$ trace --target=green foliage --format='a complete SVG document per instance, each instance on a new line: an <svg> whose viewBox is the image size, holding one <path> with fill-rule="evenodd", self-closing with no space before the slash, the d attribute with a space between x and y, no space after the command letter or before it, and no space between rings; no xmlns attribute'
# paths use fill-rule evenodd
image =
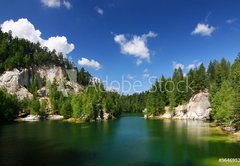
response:
<svg viewBox="0 0 240 166"><path fill-rule="evenodd" d="M121 108L119 104L119 94L118 94L115 92L106 92L105 96L102 103L103 103L103 108L106 112L115 117L119 117L121 113L120 108Z"/></svg>
<svg viewBox="0 0 240 166"><path fill-rule="evenodd" d="M183 75L182 67L181 69L180 67L177 69L175 69L172 77L172 80L174 84L174 88L173 86L174 92L173 91L175 98L176 105L177 104L184 104L182 103L186 102L187 98L186 81Z"/></svg>
<svg viewBox="0 0 240 166"><path fill-rule="evenodd" d="M64 98L61 103L60 112L61 115L65 117L63 118L70 118L72 115L71 99L70 97L68 98Z"/></svg>
<svg viewBox="0 0 240 166"><path fill-rule="evenodd" d="M169 92L168 94L169 102L169 109L171 112L174 111L176 104L176 100L175 102L176 99L173 92Z"/></svg>
<svg viewBox="0 0 240 166"><path fill-rule="evenodd" d="M85 71L84 68L81 68L77 75L77 82L82 85L85 86L89 85L90 83L90 81L92 77L89 72Z"/></svg>
<svg viewBox="0 0 240 166"><path fill-rule="evenodd" d="M46 100L42 100L41 104L40 102L40 106L39 113L38 114L42 116L45 116L46 115L47 101Z"/></svg>
<svg viewBox="0 0 240 166"><path fill-rule="evenodd" d="M37 95L38 86L37 82L38 84L38 79L36 75L35 74L33 81L32 85L31 83L29 87L28 88L29 92L31 92L35 98Z"/></svg>
<svg viewBox="0 0 240 166"><path fill-rule="evenodd" d="M196 79L196 70L198 69L194 68L196 69L190 69L188 73L187 72L187 77L185 78L186 80L187 90L186 88L187 92L186 95L188 96L186 97L187 101L190 99L195 92L196 82L195 77Z"/></svg>
<svg viewBox="0 0 240 166"><path fill-rule="evenodd" d="M79 95L74 94L72 97L71 101L72 113L72 117L76 118L80 118L82 111L82 97Z"/></svg>
<svg viewBox="0 0 240 166"><path fill-rule="evenodd" d="M63 96L62 92L58 91L58 87L55 82L56 81L54 81L50 88L49 92L49 96L51 104L51 112L54 113L59 113L60 108L61 104L59 103L63 97Z"/></svg>
<svg viewBox="0 0 240 166"><path fill-rule="evenodd" d="M141 93L136 93L129 95L124 95L120 96L119 101L119 102L122 112L142 112L146 107L146 102L148 94L147 92L143 92Z"/></svg>
<svg viewBox="0 0 240 166"><path fill-rule="evenodd" d="M207 79L206 70L203 64L203 62L199 67L196 72L195 79L195 88L194 86L195 91L200 92L198 91L203 91L208 87L208 83Z"/></svg>
<svg viewBox="0 0 240 166"><path fill-rule="evenodd" d="M231 126L235 126L239 128L240 124L240 70L240 59L238 58L237 57L232 66L231 66L229 62L224 59L221 60L221 63L218 63L216 69L216 78L212 84L211 82L210 91L211 95L210 96L210 101L211 99L213 109L212 114L213 118L220 123L225 124Z"/></svg>
<svg viewBox="0 0 240 166"><path fill-rule="evenodd" d="M11 120L15 117L17 116L19 108L19 106L16 96L8 94L5 89L0 89L0 121L6 121Z"/></svg>
<svg viewBox="0 0 240 166"><path fill-rule="evenodd" d="M46 47L42 48L39 43L32 43L27 40L23 39L15 38L12 37L11 33L3 33L0 29L0 73L1 73L7 70L11 70L15 68L21 69L22 68L28 68L36 66L49 65L53 65L71 68L75 67L74 66L74 65L66 59L64 59L62 54L57 54L55 50L51 51L49 51Z"/></svg>
<svg viewBox="0 0 240 166"><path fill-rule="evenodd" d="M217 62L215 59L214 61L210 61L209 65L208 66L207 72L207 76L209 80L209 82L213 82L216 78L216 68Z"/></svg>
<svg viewBox="0 0 240 166"><path fill-rule="evenodd" d="M165 103L167 101L164 101L164 95L165 95L161 89L161 82L157 81L155 83L150 90L147 97L147 105L146 103L147 113L149 115L158 115L164 111Z"/></svg>
<svg viewBox="0 0 240 166"><path fill-rule="evenodd" d="M29 102L29 106L30 114L34 115L38 115L40 112L41 105L40 104L39 100L34 98L35 99L33 99Z"/></svg>
<svg viewBox="0 0 240 166"><path fill-rule="evenodd" d="M225 123L229 125L231 125L231 119L233 119L234 115L234 108L233 104L235 96L235 93L232 87L231 86L230 82L226 81L224 81L219 91L214 95L212 105L212 110L213 108L212 114L213 118L220 123Z"/></svg>

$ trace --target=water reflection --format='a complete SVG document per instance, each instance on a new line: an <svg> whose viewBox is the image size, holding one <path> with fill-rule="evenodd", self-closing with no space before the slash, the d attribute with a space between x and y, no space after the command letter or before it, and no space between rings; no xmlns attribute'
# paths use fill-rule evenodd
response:
<svg viewBox="0 0 240 166"><path fill-rule="evenodd" d="M39 165L125 165L204 165L208 165L207 159L211 159L211 163L218 164L218 158L223 157L239 157L240 153L240 144L236 142L229 142L223 134L209 127L209 124L201 121L167 120L146 120L141 117L125 117L118 120L113 120L94 123L82 123L78 124L65 122L46 121L33 123L19 123L0 126L0 165L28 165L31 163L39 163Z"/></svg>

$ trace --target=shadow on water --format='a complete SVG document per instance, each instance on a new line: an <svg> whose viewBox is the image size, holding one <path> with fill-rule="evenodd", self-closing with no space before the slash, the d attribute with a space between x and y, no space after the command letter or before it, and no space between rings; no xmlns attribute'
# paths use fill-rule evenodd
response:
<svg viewBox="0 0 240 166"><path fill-rule="evenodd" d="M78 151L70 149L60 149L51 147L47 148L44 148L44 146L48 141L49 140L44 141L34 140L19 139L15 139L13 140L9 140L10 144L4 145L0 144L1 148L0 157L1 155L0 164L1 166L10 165L40 165L38 166L47 165L86 165L91 161L95 159L97 155L97 153L90 152L86 151ZM54 146L58 146L57 144Z"/></svg>

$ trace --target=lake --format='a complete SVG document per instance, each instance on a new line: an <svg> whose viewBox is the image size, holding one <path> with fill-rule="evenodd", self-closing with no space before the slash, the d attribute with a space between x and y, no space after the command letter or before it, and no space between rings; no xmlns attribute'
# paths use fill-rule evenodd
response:
<svg viewBox="0 0 240 166"><path fill-rule="evenodd" d="M227 164L218 162L219 158L240 158L240 143L229 137L215 128L210 128L208 123L200 121L168 120L146 120L140 116L124 116L119 119L99 122L87 123L72 123L60 121L51 121L29 122L6 124L0 126L0 165L91 165L130 165L138 165L142 166L149 165L197 165L201 166L206 165L212 165ZM235 165L239 163L229 163Z"/></svg>

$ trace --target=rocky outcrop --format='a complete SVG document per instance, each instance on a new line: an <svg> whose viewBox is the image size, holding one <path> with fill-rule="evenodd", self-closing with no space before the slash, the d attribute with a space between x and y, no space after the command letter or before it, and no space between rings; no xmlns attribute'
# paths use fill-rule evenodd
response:
<svg viewBox="0 0 240 166"><path fill-rule="evenodd" d="M27 79L23 78L22 74L25 75L25 70L20 72L19 70L15 69L12 71L7 71L0 76L0 88L4 88L6 89L8 93L12 94L16 94L17 98L21 100L25 98L27 98L31 99L33 96L26 88L25 86L24 88L25 82L27 85Z"/></svg>
<svg viewBox="0 0 240 166"><path fill-rule="evenodd" d="M180 105L175 108L174 111L170 112L168 107L165 107L165 113L161 115L160 114L160 118L164 118L169 119L169 118L178 119L191 119L202 120L206 120L210 119L210 115L211 111L210 104L208 97L209 94L206 92L200 92L192 97L186 105Z"/></svg>
<svg viewBox="0 0 240 166"><path fill-rule="evenodd" d="M102 120L116 119L117 118L112 115L113 114L108 113L104 108L103 110L103 114L101 118L102 118Z"/></svg>
<svg viewBox="0 0 240 166"><path fill-rule="evenodd" d="M66 70L61 67L55 66L41 66L43 67L39 67L27 69L22 69L21 71L17 69L15 69L11 71L7 71L0 76L0 88L4 88L9 92L7 93L16 94L17 98L20 100L27 98L31 99L34 96L28 91L27 87L28 87L33 83L34 79L35 78L36 78L38 87L39 89L37 93L38 97L43 97L47 96L49 91L50 85L54 82L58 85L58 89L66 96L67 96L73 93L80 93L83 91L83 87L76 82L76 70L72 69L66 72L64 71Z"/></svg>
<svg viewBox="0 0 240 166"><path fill-rule="evenodd" d="M64 116L58 115L49 115L48 117L47 115L47 120L60 120L64 119Z"/></svg>
<svg viewBox="0 0 240 166"><path fill-rule="evenodd" d="M240 131L236 132L233 134L239 141L240 139Z"/></svg>
<svg viewBox="0 0 240 166"><path fill-rule="evenodd" d="M206 92L200 92L192 97L187 105L187 118L190 119L210 119L210 111L211 113L210 103L208 97L209 94Z"/></svg>
<svg viewBox="0 0 240 166"><path fill-rule="evenodd" d="M22 121L31 122L38 121L42 118L41 117L40 115L29 115L23 118L19 118L15 120L17 121Z"/></svg>
<svg viewBox="0 0 240 166"><path fill-rule="evenodd" d="M172 111L170 111L169 107L165 107L165 112L162 116L161 114L161 118L168 119L172 118L174 116L174 112Z"/></svg>

